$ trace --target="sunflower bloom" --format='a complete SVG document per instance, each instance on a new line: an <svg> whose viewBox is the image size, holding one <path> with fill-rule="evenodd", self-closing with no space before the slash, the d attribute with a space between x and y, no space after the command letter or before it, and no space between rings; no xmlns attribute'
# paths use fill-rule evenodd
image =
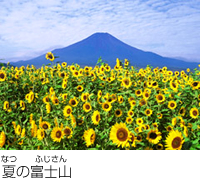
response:
<svg viewBox="0 0 200 180"><path fill-rule="evenodd" d="M72 110L71 106L67 105L67 107L66 105L63 111L64 116L67 117L71 115L72 111Z"/></svg>
<svg viewBox="0 0 200 180"><path fill-rule="evenodd" d="M166 150L181 150L182 146L183 142L184 144L184 140L182 134L182 133L177 130L172 130L168 135L165 141L166 145L165 144Z"/></svg>
<svg viewBox="0 0 200 180"><path fill-rule="evenodd" d="M98 125L101 119L100 114L98 110L94 111L94 112L92 116L92 120L93 124Z"/></svg>
<svg viewBox="0 0 200 180"><path fill-rule="evenodd" d="M86 143L87 148L88 147L92 145L93 143L94 145L96 134L95 136L95 131L94 130L90 128L91 129L89 129L85 131L84 132L84 133L83 137Z"/></svg>
<svg viewBox="0 0 200 180"><path fill-rule="evenodd" d="M46 55L46 59L48 60L49 58L50 61L54 61L55 58L52 52L48 52Z"/></svg>
<svg viewBox="0 0 200 180"><path fill-rule="evenodd" d="M51 138L52 138L54 142L60 142L62 138L63 140L64 136L64 133L60 127L54 127L51 133Z"/></svg>
<svg viewBox="0 0 200 180"><path fill-rule="evenodd" d="M147 135L147 138L146 138L150 143L155 144L156 144L162 139L161 132L160 133L157 129L155 130L150 130Z"/></svg>
<svg viewBox="0 0 200 180"><path fill-rule="evenodd" d="M70 127L66 126L63 131L65 136L69 139L72 137L73 133L72 129Z"/></svg>
<svg viewBox="0 0 200 180"><path fill-rule="evenodd" d="M199 112L197 108L191 108L190 113L190 117L194 118L192 119L197 119L199 115Z"/></svg>
<svg viewBox="0 0 200 180"><path fill-rule="evenodd" d="M126 126L126 124L121 122L120 124L116 123L116 124L112 126L110 133L110 140L112 140L114 144L116 144L119 148L119 146L126 147L129 145L128 142L131 138L131 136L130 132Z"/></svg>
<svg viewBox="0 0 200 180"><path fill-rule="evenodd" d="M7 76L5 72L1 70L0 71L0 82L5 81Z"/></svg>
<svg viewBox="0 0 200 180"><path fill-rule="evenodd" d="M38 129L37 132L37 138L38 140L42 140L44 138L45 134L44 129Z"/></svg>
<svg viewBox="0 0 200 180"><path fill-rule="evenodd" d="M4 145L6 140L6 136L3 130L0 134L0 147L1 149Z"/></svg>

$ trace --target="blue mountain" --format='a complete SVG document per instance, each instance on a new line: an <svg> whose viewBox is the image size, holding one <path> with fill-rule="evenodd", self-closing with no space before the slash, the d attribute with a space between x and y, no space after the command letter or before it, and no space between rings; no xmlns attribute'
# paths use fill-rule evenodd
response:
<svg viewBox="0 0 200 180"><path fill-rule="evenodd" d="M155 67L161 67L166 66L173 69L184 69L189 68L193 69L198 67L198 63L192 62L188 62L172 58L163 57L157 54L150 52L146 52L126 44L108 33L96 33L83 40L71 45L64 48L56 49L51 52L55 55L60 57L55 59L55 62L59 61L60 62L66 62L69 64L76 63L83 66L87 65L90 66L95 66L99 57L106 61L109 65L113 67L116 62L116 58L123 60L127 58L132 66L141 67L145 67L148 65ZM11 64L16 66L20 66L24 65L24 66L33 64L37 67L41 66L50 62L45 59L45 54L30 60L23 61L19 61Z"/></svg>

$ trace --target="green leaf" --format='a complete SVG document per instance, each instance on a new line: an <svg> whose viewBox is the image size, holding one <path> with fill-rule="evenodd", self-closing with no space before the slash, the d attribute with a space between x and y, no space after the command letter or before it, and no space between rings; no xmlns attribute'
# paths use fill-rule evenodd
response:
<svg viewBox="0 0 200 180"><path fill-rule="evenodd" d="M90 148L87 150L99 150L96 148Z"/></svg>
<svg viewBox="0 0 200 180"><path fill-rule="evenodd" d="M190 141L188 141L184 143L183 146L184 151L185 150L189 150L191 148L192 144L192 142Z"/></svg>

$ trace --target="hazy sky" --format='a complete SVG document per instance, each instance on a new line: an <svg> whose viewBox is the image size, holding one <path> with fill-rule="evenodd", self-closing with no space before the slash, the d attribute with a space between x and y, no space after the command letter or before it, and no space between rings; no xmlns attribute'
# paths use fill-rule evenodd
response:
<svg viewBox="0 0 200 180"><path fill-rule="evenodd" d="M107 32L126 43L137 48L147 51L151 51L164 56L173 57L181 57L200 62L200 0L108 0L0 0L0 59L4 58L8 61L29 59L38 56L56 48L64 47L81 40L96 32Z"/></svg>

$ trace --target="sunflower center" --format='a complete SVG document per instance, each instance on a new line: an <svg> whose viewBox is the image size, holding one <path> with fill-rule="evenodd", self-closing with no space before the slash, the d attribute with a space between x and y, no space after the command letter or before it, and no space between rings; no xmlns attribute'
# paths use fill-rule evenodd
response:
<svg viewBox="0 0 200 180"><path fill-rule="evenodd" d="M129 80L126 79L124 82L126 85L129 85Z"/></svg>
<svg viewBox="0 0 200 180"><path fill-rule="evenodd" d="M58 99L55 99L55 103L58 103Z"/></svg>
<svg viewBox="0 0 200 180"><path fill-rule="evenodd" d="M175 104L173 103L170 104L171 107L175 107Z"/></svg>
<svg viewBox="0 0 200 180"><path fill-rule="evenodd" d="M45 123L42 127L44 128L42 129L48 129L48 125L46 124Z"/></svg>
<svg viewBox="0 0 200 180"><path fill-rule="evenodd" d="M75 100L72 100L71 103L73 105L77 104L76 103Z"/></svg>
<svg viewBox="0 0 200 180"><path fill-rule="evenodd" d="M57 131L56 133L56 137L59 138L60 138L62 133L60 132L62 131Z"/></svg>
<svg viewBox="0 0 200 180"><path fill-rule="evenodd" d="M3 80L5 76L2 72L0 75L1 80L2 78Z"/></svg>
<svg viewBox="0 0 200 180"><path fill-rule="evenodd" d="M71 134L71 130L67 128L64 130L64 132L66 135L70 135Z"/></svg>
<svg viewBox="0 0 200 180"><path fill-rule="evenodd" d="M181 138L179 137L175 137L172 142L172 147L175 149L179 147L180 147L181 143Z"/></svg>
<svg viewBox="0 0 200 180"><path fill-rule="evenodd" d="M84 94L83 99L86 100L87 98L86 94L85 96Z"/></svg>
<svg viewBox="0 0 200 180"><path fill-rule="evenodd" d="M155 82L151 85L156 86L158 84Z"/></svg>
<svg viewBox="0 0 200 180"><path fill-rule="evenodd" d="M153 132L151 133L150 133L149 137L152 139L156 139L157 138L157 134Z"/></svg>
<svg viewBox="0 0 200 180"><path fill-rule="evenodd" d="M148 110L147 109L146 114L150 114L150 111Z"/></svg>
<svg viewBox="0 0 200 180"><path fill-rule="evenodd" d="M145 93L145 97L149 97L149 94L147 93Z"/></svg>
<svg viewBox="0 0 200 180"><path fill-rule="evenodd" d="M109 108L109 105L107 104L105 104L104 108L107 109Z"/></svg>
<svg viewBox="0 0 200 180"><path fill-rule="evenodd" d="M162 149L162 146L160 145L157 146L158 149Z"/></svg>
<svg viewBox="0 0 200 180"><path fill-rule="evenodd" d="M61 77L64 77L64 73L61 73Z"/></svg>
<svg viewBox="0 0 200 180"><path fill-rule="evenodd" d="M141 100L141 105L145 105L146 103L146 101L145 100Z"/></svg>
<svg viewBox="0 0 200 180"><path fill-rule="evenodd" d="M135 92L138 94L140 94L140 91Z"/></svg>
<svg viewBox="0 0 200 180"><path fill-rule="evenodd" d="M171 127L167 127L168 131L171 131L173 129Z"/></svg>
<svg viewBox="0 0 200 180"><path fill-rule="evenodd" d="M95 137L95 135L93 133L90 137L90 141L94 141Z"/></svg>
<svg viewBox="0 0 200 180"><path fill-rule="evenodd" d="M98 123L99 119L99 115L96 115L96 120Z"/></svg>
<svg viewBox="0 0 200 180"><path fill-rule="evenodd" d="M137 136L137 140L140 141L141 140L141 136Z"/></svg>
<svg viewBox="0 0 200 180"><path fill-rule="evenodd" d="M90 106L88 104L84 107L88 110L90 109Z"/></svg>
<svg viewBox="0 0 200 180"><path fill-rule="evenodd" d="M193 110L192 114L195 116L197 116L197 114L198 114L196 110Z"/></svg>
<svg viewBox="0 0 200 180"><path fill-rule="evenodd" d="M197 82L194 82L193 85L194 86L196 87L198 84Z"/></svg>
<svg viewBox="0 0 200 180"><path fill-rule="evenodd" d="M133 112L129 112L129 115L132 116L133 114Z"/></svg>
<svg viewBox="0 0 200 180"><path fill-rule="evenodd" d="M183 109L181 109L180 112L181 115L183 113Z"/></svg>
<svg viewBox="0 0 200 180"><path fill-rule="evenodd" d="M117 110L116 113L116 115L120 115L121 114L120 110Z"/></svg>
<svg viewBox="0 0 200 180"><path fill-rule="evenodd" d="M176 84L174 83L172 83L172 85L175 89L176 88Z"/></svg>
<svg viewBox="0 0 200 180"><path fill-rule="evenodd" d="M47 56L51 59L53 59L53 56L50 54Z"/></svg>
<svg viewBox="0 0 200 180"><path fill-rule="evenodd" d="M71 110L69 109L67 109L67 114L70 114L71 112Z"/></svg>
<svg viewBox="0 0 200 180"><path fill-rule="evenodd" d="M163 98L160 94L158 97L158 100L163 100Z"/></svg>
<svg viewBox="0 0 200 180"><path fill-rule="evenodd" d="M118 129L117 133L117 137L119 141L123 141L127 140L128 134L128 132L123 128L119 128L121 129Z"/></svg>

